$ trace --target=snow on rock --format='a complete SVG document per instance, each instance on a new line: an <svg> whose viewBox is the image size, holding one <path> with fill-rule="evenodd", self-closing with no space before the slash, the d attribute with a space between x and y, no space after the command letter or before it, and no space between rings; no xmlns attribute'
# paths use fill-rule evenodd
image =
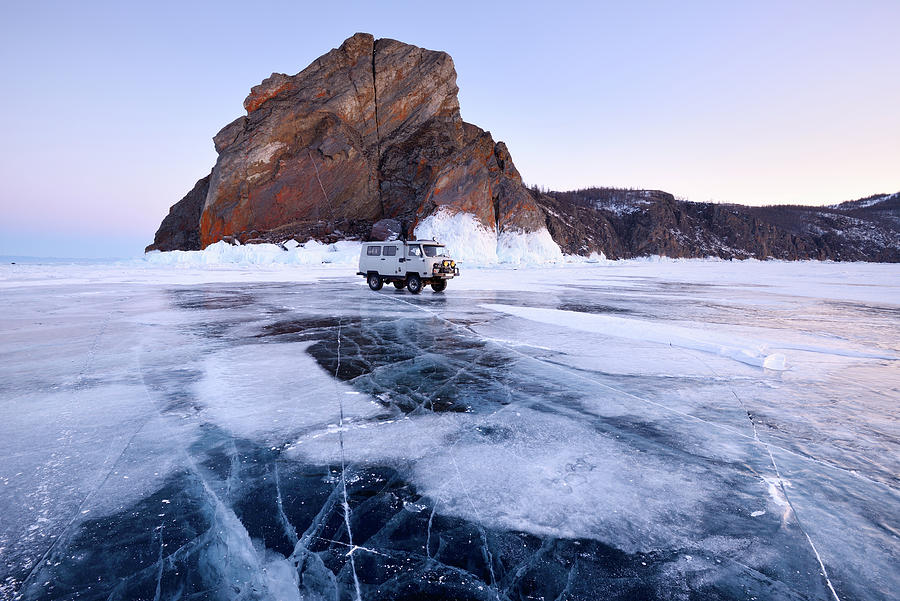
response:
<svg viewBox="0 0 900 601"><path fill-rule="evenodd" d="M489 265L498 263L513 264L535 264L558 263L563 261L563 255L560 248L545 228L534 232L512 231L504 231L498 236L496 230L486 227L473 215L466 213L452 213L446 210L440 210L422 221L415 229L415 236L419 239L435 239L445 244L451 254L459 263L467 264Z"/></svg>
<svg viewBox="0 0 900 601"><path fill-rule="evenodd" d="M563 253L546 228L533 232L502 232L499 237L497 247L497 255L500 263L522 263L533 264L558 263L563 261Z"/></svg>
<svg viewBox="0 0 900 601"><path fill-rule="evenodd" d="M828 208L837 209L854 209L869 208L876 205L896 198L900 195L900 191L894 194L874 196L867 199L862 199L854 201L847 201L840 203L828 205Z"/></svg>
<svg viewBox="0 0 900 601"><path fill-rule="evenodd" d="M474 215L463 213L452 214L445 210L440 210L425 219L416 226L414 233L417 239L423 240L434 239L446 245L451 256L457 261L461 263L494 264L498 262L497 247L497 236L495 230L486 228Z"/></svg>

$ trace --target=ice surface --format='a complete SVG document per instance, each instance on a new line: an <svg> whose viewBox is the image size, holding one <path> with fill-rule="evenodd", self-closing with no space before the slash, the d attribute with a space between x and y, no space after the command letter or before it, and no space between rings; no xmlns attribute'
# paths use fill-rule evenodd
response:
<svg viewBox="0 0 900 601"><path fill-rule="evenodd" d="M305 249L225 246L194 254L153 254L137 262L0 266L3 312L0 321L0 599L388 599L411 598L502 599L893 599L899 586L900 432L896 410L900 389L898 330L900 273L895 265L651 260L464 269L444 293L371 292L355 274L357 248L308 244Z"/></svg>
<svg viewBox="0 0 900 601"><path fill-rule="evenodd" d="M738 339L723 333L700 329L692 329L643 320L562 310L487 304L485 308L508 313L527 319L624 339L650 342L700 351L730 358L746 364L773 369L785 369L784 356L775 354L766 356L764 345Z"/></svg>
<svg viewBox="0 0 900 601"><path fill-rule="evenodd" d="M715 495L717 477L698 467L675 468L671 458L633 451L612 435L601 432L578 420L521 407L477 417L465 412L384 422L379 427L362 426L350 429L345 447L350 461L398 466L412 463L411 480L419 492L437 501L439 511L497 528L559 538L596 538L629 553L654 551L688 544L704 534L692 518L702 513L702 503ZM288 454L315 463L336 463L334 433L326 437L315 434L297 440Z"/></svg>
<svg viewBox="0 0 900 601"><path fill-rule="evenodd" d="M246 345L210 353L201 369L203 375L194 388L194 395L204 419L243 438L278 443L310 428L336 428L343 407L344 419L351 423L356 419L373 417L382 410L377 401L360 395L345 384L339 384L319 367L306 352L312 341L276 345ZM341 402L322 402L342 395Z"/></svg>

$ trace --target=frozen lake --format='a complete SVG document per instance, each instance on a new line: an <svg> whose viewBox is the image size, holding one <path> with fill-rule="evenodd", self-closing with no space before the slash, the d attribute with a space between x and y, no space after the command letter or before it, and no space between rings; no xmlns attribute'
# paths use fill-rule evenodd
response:
<svg viewBox="0 0 900 601"><path fill-rule="evenodd" d="M900 265L632 261L527 269L467 269L441 294L368 289L352 265L165 267L144 264L0 265L0 599L735 599L896 600L900 577Z"/></svg>

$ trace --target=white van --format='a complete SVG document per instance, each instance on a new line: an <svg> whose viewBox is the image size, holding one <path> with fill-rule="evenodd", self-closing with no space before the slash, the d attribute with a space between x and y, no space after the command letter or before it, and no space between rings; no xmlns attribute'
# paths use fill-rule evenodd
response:
<svg viewBox="0 0 900 601"><path fill-rule="evenodd" d="M448 280L459 275L459 269L447 253L444 245L432 240L406 241L396 241L363 243L360 256L358 274L366 277L369 287L375 291L380 290L385 282L391 283L398 289L405 287L413 294L420 293L424 285L430 284L434 292L442 292L446 287Z"/></svg>

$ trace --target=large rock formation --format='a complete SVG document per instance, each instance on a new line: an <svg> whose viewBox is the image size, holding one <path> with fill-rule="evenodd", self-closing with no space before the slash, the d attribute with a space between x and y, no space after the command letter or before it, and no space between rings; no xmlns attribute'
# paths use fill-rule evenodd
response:
<svg viewBox="0 0 900 601"><path fill-rule="evenodd" d="M247 114L227 125L213 139L219 157L210 175L170 209L148 250L199 249L219 240L249 242L370 237L374 223L406 223L411 231L422 221L424 230L433 231L426 218L440 212L469 213L500 243L508 233L550 231L534 238L570 254L604 253L612 259L655 254L679 257L765 258L900 261L900 195L871 198L827 208L801 207L756 207L679 201L665 192L595 188L567 193L544 193L526 189L505 145L460 117L454 64L448 55L359 32L294 76L274 74L252 89L244 104ZM375 228L377 237L389 236L388 228ZM492 238L475 235L472 243Z"/></svg>
<svg viewBox="0 0 900 601"><path fill-rule="evenodd" d="M402 219L412 226L440 208L453 212L463 211L476 215L487 229L532 231L543 226L543 215L524 186L505 146L485 131L460 119L454 64L450 55L359 32L294 76L275 74L253 88L243 104L248 113L223 128L213 139L219 156L211 175L199 220L199 240L203 247L229 236L241 240L310 235L322 232L322 222L327 222L326 231L348 223L371 223L382 218ZM162 225L150 249L186 248L170 222ZM193 214L194 191L171 210L176 214ZM190 211L179 206L190 203Z"/></svg>

